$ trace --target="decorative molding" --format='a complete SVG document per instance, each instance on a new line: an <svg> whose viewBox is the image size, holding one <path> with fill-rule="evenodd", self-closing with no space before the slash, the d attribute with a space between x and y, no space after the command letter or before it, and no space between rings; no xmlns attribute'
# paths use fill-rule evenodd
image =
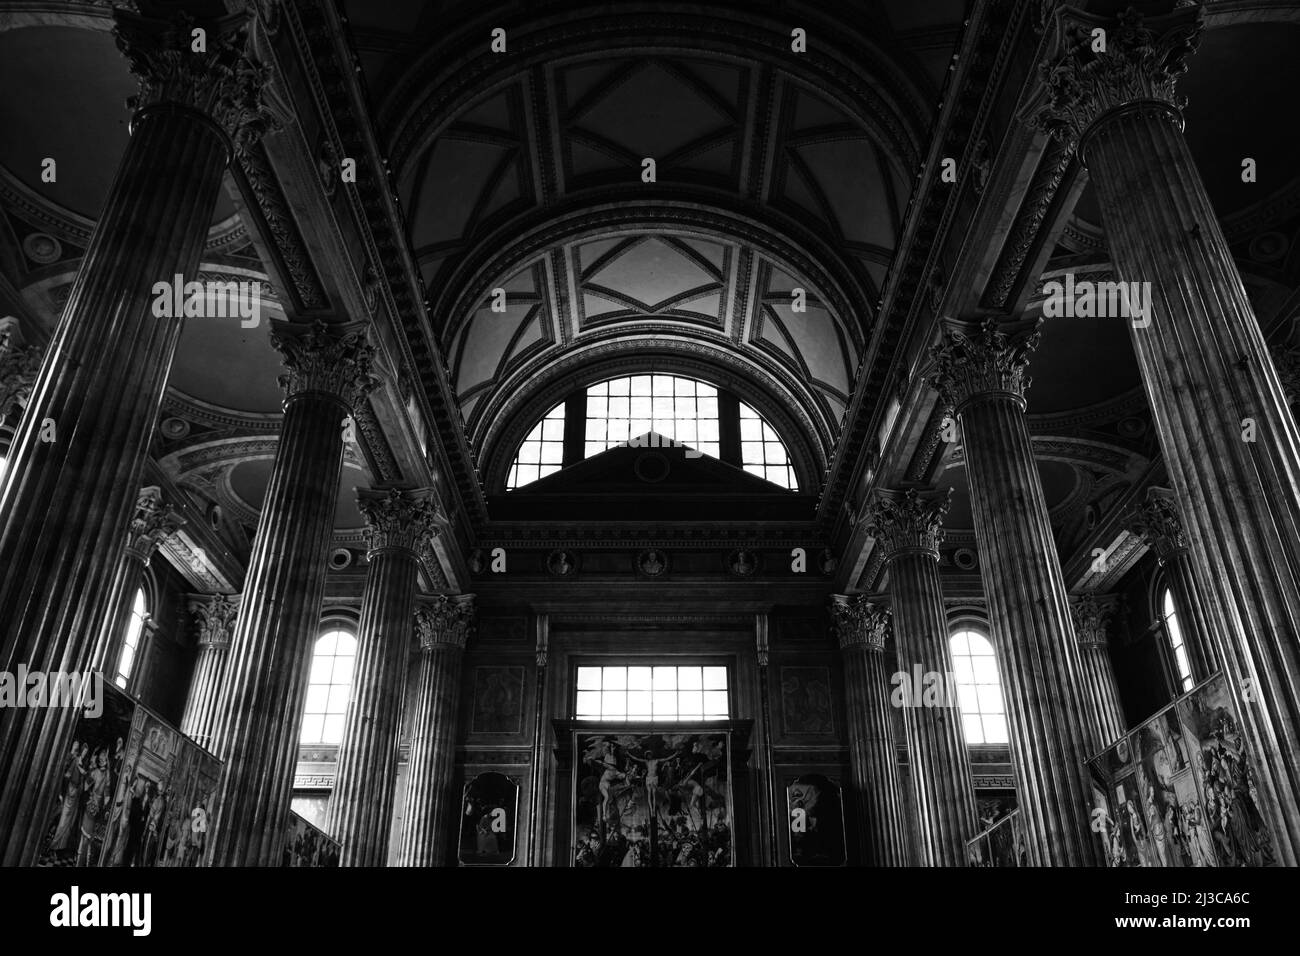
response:
<svg viewBox="0 0 1300 956"><path fill-rule="evenodd" d="M366 326L356 323L334 327L318 319L306 327L278 321L272 321L271 343L281 354L289 373L278 378L279 383L286 393L286 401L305 393L323 393L339 398L351 409L358 409L367 394L379 385L372 371L374 348L366 341Z"/></svg>
<svg viewBox="0 0 1300 956"><path fill-rule="evenodd" d="M207 598L193 597L188 603L189 610L195 617L198 644L220 648L229 648L232 639L241 601L241 595L230 595L217 594Z"/></svg>
<svg viewBox="0 0 1300 956"><path fill-rule="evenodd" d="M164 500L161 489L157 486L149 486L141 490L130 522L125 552L147 566L153 553L163 541L175 533L186 522L183 514L169 502Z"/></svg>
<svg viewBox="0 0 1300 956"><path fill-rule="evenodd" d="M1103 647L1107 644L1109 620L1113 612L1113 607L1100 603L1092 593L1086 593L1070 598L1070 611L1079 643L1085 645Z"/></svg>
<svg viewBox="0 0 1300 956"><path fill-rule="evenodd" d="M463 649L474 630L475 614L474 594L449 596L442 594L419 604L416 610L415 627L422 651L430 651L437 647L446 646Z"/></svg>
<svg viewBox="0 0 1300 956"><path fill-rule="evenodd" d="M385 549L401 549L417 554L430 538L439 534L441 514L431 489L404 490L392 488L388 489L358 489L356 493L358 506L367 524L366 535L369 555Z"/></svg>
<svg viewBox="0 0 1300 956"><path fill-rule="evenodd" d="M1146 501L1134 506L1126 518L1129 531L1155 550L1162 561L1168 560L1187 549L1188 543L1174 494L1171 490L1153 487L1148 489Z"/></svg>
<svg viewBox="0 0 1300 956"><path fill-rule="evenodd" d="M872 652L882 653L889 633L891 610L869 600L862 594L854 596L831 595L831 611L834 630L841 650L856 646L863 646Z"/></svg>

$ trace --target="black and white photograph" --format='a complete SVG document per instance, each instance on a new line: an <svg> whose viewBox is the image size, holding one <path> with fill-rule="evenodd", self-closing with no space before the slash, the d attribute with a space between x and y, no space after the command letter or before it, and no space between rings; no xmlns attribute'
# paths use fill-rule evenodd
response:
<svg viewBox="0 0 1300 956"><path fill-rule="evenodd" d="M124 929L113 893L153 893L154 935L168 938L188 896L252 926L315 915L374 936L378 913L412 913L489 931L480 945L517 946L541 924L590 929L589 945L696 940L673 927L689 910L735 947L727 912L754 930L854 919L1037 941L1152 938L1145 928L1212 931L1214 945L1242 946L1300 855L1300 73L1299 0L0 0L0 892L38 893L40 907L14 902L15 927ZM600 868L723 869L691 887L682 873L588 882ZM491 869L554 869L536 889L496 872Z"/></svg>

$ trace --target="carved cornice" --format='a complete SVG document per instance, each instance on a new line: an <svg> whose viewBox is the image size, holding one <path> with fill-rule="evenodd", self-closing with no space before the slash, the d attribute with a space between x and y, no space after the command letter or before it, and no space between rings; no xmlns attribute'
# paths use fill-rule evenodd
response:
<svg viewBox="0 0 1300 956"><path fill-rule="evenodd" d="M474 594L450 596L443 594L423 603L416 609L415 626L422 650L428 652L441 645L463 649L474 630L475 624Z"/></svg>
<svg viewBox="0 0 1300 956"><path fill-rule="evenodd" d="M45 351L38 345L21 346L13 344L12 329L4 329L0 334L0 420L17 411L28 403Z"/></svg>
<svg viewBox="0 0 1300 956"><path fill-rule="evenodd" d="M952 494L951 489L943 495L922 497L914 488L899 494L879 493L871 506L867 517L866 532L877 541L877 546L883 548L885 560L889 561L901 555L921 553L938 559L938 549L944 538L941 524L950 507Z"/></svg>
<svg viewBox="0 0 1300 956"><path fill-rule="evenodd" d="M162 541L169 537L185 524L185 519L180 511L164 500L161 490L156 485L141 489L129 527L126 552L147 566L152 555Z"/></svg>
<svg viewBox="0 0 1300 956"><path fill-rule="evenodd" d="M959 330L947 329L941 343L930 350L936 365L928 381L939 393L943 404L958 413L969 402L988 395L1006 395L1012 397L1024 411L1024 392L1032 381L1025 373L1029 355L1036 347L1040 337L1039 322L1027 329L1015 332L1002 332L996 319L989 318L982 323L978 331L969 335Z"/></svg>
<svg viewBox="0 0 1300 956"><path fill-rule="evenodd" d="M889 631L891 611L885 607L869 601L865 595L849 596L833 595L831 603L833 625L841 651L856 646L863 646L871 651L879 653L883 652L887 635Z"/></svg>
<svg viewBox="0 0 1300 956"><path fill-rule="evenodd" d="M1203 14L1200 6L1181 7L1162 17L1146 18L1131 6L1116 18L1099 16L1062 5L1056 9L1045 56L1039 66L1042 88L1026 111L1026 119L1035 127L1050 133L1057 139L1072 146L1079 144L1101 117L1133 103L1163 103L1177 117L1185 104L1175 91L1176 80L1187 70L1189 57L1197 50ZM1104 52L1095 48L1104 38Z"/></svg>
<svg viewBox="0 0 1300 956"><path fill-rule="evenodd" d="M324 393L340 399L351 409L356 409L378 382L372 371L374 348L367 342L365 326L355 323L344 326L330 326L319 319L307 327L272 321L271 343L282 355L288 374L278 377L279 384L285 390L287 402L300 395L311 393Z"/></svg>
<svg viewBox="0 0 1300 956"><path fill-rule="evenodd" d="M1128 529L1153 548L1162 560L1168 559L1187 549L1188 543L1173 493L1166 489L1150 488L1148 492L1146 501L1134 507L1128 518Z"/></svg>
<svg viewBox="0 0 1300 956"><path fill-rule="evenodd" d="M240 606L241 596L217 594L207 598L195 598L190 600L188 606L196 621L198 644L209 646L215 649L225 649L230 646Z"/></svg>
<svg viewBox="0 0 1300 956"><path fill-rule="evenodd" d="M1113 611L1112 607L1100 603L1093 594L1084 594L1071 598L1070 609L1078 642L1083 645L1104 647L1108 639L1108 624Z"/></svg>
<svg viewBox="0 0 1300 956"><path fill-rule="evenodd" d="M179 106L207 115L229 139L235 155L242 155L267 131L279 127L261 101L269 73L247 54L249 12L243 11L216 19L197 19L182 11L166 19L145 17L125 10L114 10L114 36L119 49L127 59L131 73L139 79L139 93L127 103L138 115L158 105ZM196 51L195 30L203 30L203 50Z"/></svg>
<svg viewBox="0 0 1300 956"><path fill-rule="evenodd" d="M371 489L357 489L357 504L367 523L367 541L370 554L386 549L403 549L418 555L425 541L439 532L439 511L431 489L404 490L396 489L379 490Z"/></svg>

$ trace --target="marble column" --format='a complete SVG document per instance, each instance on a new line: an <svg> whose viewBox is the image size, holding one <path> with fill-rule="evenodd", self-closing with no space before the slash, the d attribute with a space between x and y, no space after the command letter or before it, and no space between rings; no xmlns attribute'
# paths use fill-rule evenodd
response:
<svg viewBox="0 0 1300 956"><path fill-rule="evenodd" d="M1300 433L1229 246L1183 132L1182 102L1174 87L1198 43L1204 9L1197 4L1147 19L1132 9L1112 20L1065 7L1057 9L1042 63L1043 91L1030 115L1037 124L1077 148L1093 186L1117 278L1151 299L1146 320L1128 325L1193 562L1214 618L1215 655L1224 670L1241 714L1244 742L1255 758L1259 795L1285 865L1300 865L1300 475ZM1107 31L1106 53L1097 56L1078 36L1098 28ZM1237 175L1239 167L1215 175Z"/></svg>
<svg viewBox="0 0 1300 956"><path fill-rule="evenodd" d="M220 711L213 735L213 752L227 761L213 842L215 865L278 866L289 807L312 651L318 630L344 452L343 424L376 383L370 371L373 352L362 325L329 326L319 321L307 328L276 322L271 336L289 371L279 380L286 393L279 442L250 557L243 600L230 649Z"/></svg>
<svg viewBox="0 0 1300 956"><path fill-rule="evenodd" d="M863 837L862 859L873 866L909 866L911 859L895 743L889 709L891 686L885 663L885 640L889 625L889 610L867 600L862 594L855 597L832 595L831 612L842 656L847 704L850 759L858 812L857 830Z"/></svg>
<svg viewBox="0 0 1300 956"><path fill-rule="evenodd" d="M329 805L328 830L342 845L341 866L381 866L386 863L394 803L400 729L422 545L438 531L438 509L429 489L409 490L358 490L358 504L368 525L368 566L357 637L357 658L333 793Z"/></svg>
<svg viewBox="0 0 1300 956"><path fill-rule="evenodd" d="M158 546L184 524L184 518L163 497L159 487L151 486L141 490L130 522L125 545L114 580L110 588L110 602L100 629L90 669L104 672L106 680L115 680L136 594L144 581L145 573ZM144 649L143 644L138 643L132 673L137 675Z"/></svg>
<svg viewBox="0 0 1300 956"><path fill-rule="evenodd" d="M202 748L211 749L213 729L219 712L228 656L235 624L238 617L240 597L217 594L207 598L197 598L189 601L189 609L195 616L198 628L198 653L181 726L181 731Z"/></svg>
<svg viewBox="0 0 1300 956"><path fill-rule="evenodd" d="M936 363L931 380L960 425L984 591L989 604L991 629L1005 698L1018 801L1025 823L1031 866L1098 865L1088 814L1090 792L1084 769L1092 738L1081 696L1081 662L1062 570L1024 414L1025 365L1039 335L1031 329L1005 334L989 319L978 332L949 331L933 352Z"/></svg>
<svg viewBox="0 0 1300 956"><path fill-rule="evenodd" d="M440 595L417 610L416 627L421 647L416 705L413 716L405 812L398 860L400 866L419 867L450 865L452 810L455 798L451 791L463 650L473 629L474 595Z"/></svg>
<svg viewBox="0 0 1300 956"><path fill-rule="evenodd" d="M900 495L879 495L872 505L866 530L885 551L899 672L891 677L891 702L903 707L921 840L919 861L926 866L966 866L967 860L965 842L978 832L972 777L959 702L951 688L952 673L947 622L938 567L938 547L944 537L940 526L950 504L947 497L923 497L912 489Z"/></svg>
<svg viewBox="0 0 1300 956"><path fill-rule="evenodd" d="M1200 682L1211 676L1217 669L1210 639L1212 619L1204 597L1205 589L1197 582L1188 547L1188 543L1172 492L1166 489L1151 488L1145 502L1137 506L1130 515L1129 526L1131 531L1141 537L1155 552L1173 596L1179 629L1185 646L1194 680ZM1166 659L1173 659L1172 647L1166 647ZM1175 694L1182 693L1174 672Z"/></svg>
<svg viewBox="0 0 1300 956"><path fill-rule="evenodd" d="M191 23L207 30L206 51L193 52L189 28L115 9L115 37L140 85L128 143L12 444L5 481L0 486L0 670L85 670L89 665L121 554L121 534L131 517L181 326L181 318L154 314L155 284L195 275L230 155L267 125L259 103L262 71L245 56L247 13ZM0 719L0 866L32 862L43 834L43 816L54 797L78 713L72 708L6 709Z"/></svg>
<svg viewBox="0 0 1300 956"><path fill-rule="evenodd" d="M1108 647L1108 627L1113 608L1099 602L1093 594L1084 594L1073 598L1071 605L1071 612L1079 645L1081 672L1081 695L1088 721L1088 728L1093 734L1090 750L1094 754L1100 752L1118 740L1127 730L1127 723L1121 707L1113 668Z"/></svg>

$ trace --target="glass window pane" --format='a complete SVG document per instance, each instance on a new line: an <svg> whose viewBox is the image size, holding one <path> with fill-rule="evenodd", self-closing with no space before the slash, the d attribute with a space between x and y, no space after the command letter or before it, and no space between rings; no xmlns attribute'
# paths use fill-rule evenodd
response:
<svg viewBox="0 0 1300 956"><path fill-rule="evenodd" d="M627 695L627 713L630 718L649 718L651 714L651 693L647 691L629 691Z"/></svg>
<svg viewBox="0 0 1300 956"><path fill-rule="evenodd" d="M627 668L619 666L607 666L603 668L602 686L604 690L621 690L627 687L626 680Z"/></svg>
<svg viewBox="0 0 1300 956"><path fill-rule="evenodd" d="M608 413L609 400L603 397L593 397L589 395L587 403L587 410L586 414L588 419L602 419L606 417Z"/></svg>
<svg viewBox="0 0 1300 956"><path fill-rule="evenodd" d="M339 631L331 631L321 636L317 641L313 653L319 657L326 657L334 655Z"/></svg>
<svg viewBox="0 0 1300 956"><path fill-rule="evenodd" d="M618 397L609 399L609 406L608 415L612 418L628 418L630 411L630 399L627 397Z"/></svg>
<svg viewBox="0 0 1300 956"><path fill-rule="evenodd" d="M349 692L350 688L346 685L334 685L329 688L326 708L326 712L332 714L340 714L345 713L349 702Z"/></svg>
<svg viewBox="0 0 1300 956"><path fill-rule="evenodd" d="M1007 743L1009 739L1007 725L1004 717L1000 715L987 715L983 718L984 730L984 739L986 743Z"/></svg>
<svg viewBox="0 0 1300 956"><path fill-rule="evenodd" d="M600 689L601 668L595 667L582 666L577 669L577 685L578 689L585 690Z"/></svg>
<svg viewBox="0 0 1300 956"><path fill-rule="evenodd" d="M724 691L703 691L705 716L728 716L728 694Z"/></svg>
<svg viewBox="0 0 1300 956"><path fill-rule="evenodd" d="M344 729L345 717L341 714L329 714L324 717L321 738L322 742L328 744L336 744L341 743Z"/></svg>
<svg viewBox="0 0 1300 956"><path fill-rule="evenodd" d="M606 690L601 692L601 708L602 716L608 718L622 718L626 716L626 694L623 690L613 691Z"/></svg>
<svg viewBox="0 0 1300 956"><path fill-rule="evenodd" d="M703 685L705 689L721 689L725 690L727 687L727 667L703 667Z"/></svg>
<svg viewBox="0 0 1300 956"><path fill-rule="evenodd" d="M328 685L320 684L313 684L308 687L305 709L306 713L325 713L329 689Z"/></svg>
<svg viewBox="0 0 1300 956"><path fill-rule="evenodd" d="M677 701L676 690L662 691L656 690L653 694L653 712L656 719L674 717L677 712Z"/></svg>
<svg viewBox="0 0 1300 956"><path fill-rule="evenodd" d="M305 743L311 743L320 742L324 718L324 714L307 714L303 720L300 742Z"/></svg>
<svg viewBox="0 0 1300 956"><path fill-rule="evenodd" d="M984 743L984 736L981 721L978 715L963 714L963 725L965 741L968 745L973 744Z"/></svg>
<svg viewBox="0 0 1300 956"><path fill-rule="evenodd" d="M695 667L684 666L677 669L678 687L682 690L699 690L702 686L702 681L701 668Z"/></svg>
<svg viewBox="0 0 1300 956"><path fill-rule="evenodd" d="M331 683L338 685L349 686L352 680L355 657L336 657L331 679Z"/></svg>
<svg viewBox="0 0 1300 956"><path fill-rule="evenodd" d="M677 688L677 675L676 668L665 666L658 666L654 668L653 680L655 691L672 690Z"/></svg>
<svg viewBox="0 0 1300 956"><path fill-rule="evenodd" d="M600 693L596 691L579 691L577 695L577 718L582 719L596 719L600 717Z"/></svg>
<svg viewBox="0 0 1300 956"><path fill-rule="evenodd" d="M1003 713L1003 702L999 687L995 685L983 685L978 688L978 706L981 714L986 715Z"/></svg>
<svg viewBox="0 0 1300 956"><path fill-rule="evenodd" d="M975 681L982 684L999 682L995 659L990 657L971 657Z"/></svg>
<svg viewBox="0 0 1300 956"><path fill-rule="evenodd" d="M627 685L630 690L651 690L652 669L649 667L629 667L627 670Z"/></svg>

